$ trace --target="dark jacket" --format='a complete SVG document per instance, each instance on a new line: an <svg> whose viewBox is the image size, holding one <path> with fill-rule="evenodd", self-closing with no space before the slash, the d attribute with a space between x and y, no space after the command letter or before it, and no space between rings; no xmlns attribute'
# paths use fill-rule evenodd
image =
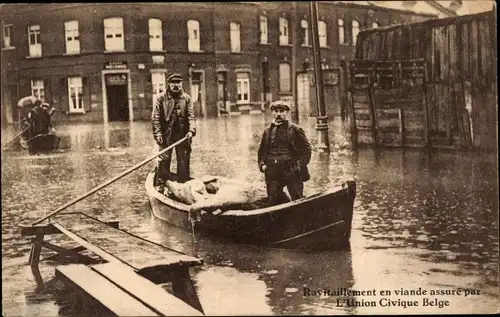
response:
<svg viewBox="0 0 500 317"><path fill-rule="evenodd" d="M311 146L307 138L303 129L299 125L289 122L283 124L288 124L287 131L287 140L291 147L294 158L299 164L301 168L301 178L303 182L309 181L310 177L307 166L310 162L312 150L311 151ZM262 172L262 168L265 163L271 139L271 125L264 130L264 131L258 152L258 162L259 168Z"/></svg>
<svg viewBox="0 0 500 317"><path fill-rule="evenodd" d="M172 116L175 105L175 101L172 95L167 91L158 98L156 103L153 108L152 115L152 121L153 135L158 144L158 136L162 135L164 142L163 146L165 146L171 143L171 137L173 125L173 116ZM178 100L181 110L179 121L181 128L181 133L186 134L191 131L194 137L196 133L196 124L194 110L191 100L191 98L187 93L182 93Z"/></svg>

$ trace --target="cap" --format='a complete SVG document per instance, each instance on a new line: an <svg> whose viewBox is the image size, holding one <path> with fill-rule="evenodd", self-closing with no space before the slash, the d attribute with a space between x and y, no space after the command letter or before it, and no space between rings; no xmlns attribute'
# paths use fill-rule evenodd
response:
<svg viewBox="0 0 500 317"><path fill-rule="evenodd" d="M183 78L180 74L176 73L171 75L167 78L167 82L180 81L184 80L183 79Z"/></svg>
<svg viewBox="0 0 500 317"><path fill-rule="evenodd" d="M290 107L287 102L280 100L279 101L275 101L270 104L270 109L271 111L275 109L284 109L288 111L292 110L290 108Z"/></svg>

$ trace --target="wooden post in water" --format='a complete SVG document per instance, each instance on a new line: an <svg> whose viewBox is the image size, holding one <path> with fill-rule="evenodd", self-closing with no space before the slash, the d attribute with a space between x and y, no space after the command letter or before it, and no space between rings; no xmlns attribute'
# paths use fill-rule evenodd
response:
<svg viewBox="0 0 500 317"><path fill-rule="evenodd" d="M318 111L316 128L317 130L317 147L320 151L329 152L330 150L328 134L328 117L326 113L323 85L323 78L321 66L321 55L319 43L318 26L318 4L316 0L309 3L310 18L310 22L312 33L312 39L315 83L316 85L316 98Z"/></svg>

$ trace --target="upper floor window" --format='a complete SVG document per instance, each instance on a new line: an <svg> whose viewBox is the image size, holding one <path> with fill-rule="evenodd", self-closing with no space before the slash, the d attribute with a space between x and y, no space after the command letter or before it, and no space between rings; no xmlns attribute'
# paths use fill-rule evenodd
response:
<svg viewBox="0 0 500 317"><path fill-rule="evenodd" d="M235 22L231 22L230 25L230 36L231 48L231 52L241 52L241 48L240 29L240 24Z"/></svg>
<svg viewBox="0 0 500 317"><path fill-rule="evenodd" d="M353 22L352 20L352 44L355 45L356 45L357 37L360 31L360 25L358 21L354 20Z"/></svg>
<svg viewBox="0 0 500 317"><path fill-rule="evenodd" d="M190 20L187 22L188 32L188 51L192 52L196 52L200 51L200 29L199 22L195 20Z"/></svg>
<svg viewBox="0 0 500 317"><path fill-rule="evenodd" d="M12 41L12 33L13 25L4 25L3 28L3 39L2 44L3 42L3 48L13 48Z"/></svg>
<svg viewBox="0 0 500 317"><path fill-rule="evenodd" d="M68 77L68 87L69 113L85 113L84 107L83 100L83 84L82 77L74 76L76 77Z"/></svg>
<svg viewBox="0 0 500 317"><path fill-rule="evenodd" d="M310 45L309 40L309 32L308 21L306 20L301 20L301 21L302 39L303 37L302 45L306 46Z"/></svg>
<svg viewBox="0 0 500 317"><path fill-rule="evenodd" d="M260 44L268 44L268 20L266 16L260 16Z"/></svg>
<svg viewBox="0 0 500 317"><path fill-rule="evenodd" d="M79 28L78 21L68 21L64 23L65 29L66 54L79 54L80 52L79 32Z"/></svg>
<svg viewBox="0 0 500 317"><path fill-rule="evenodd" d="M163 22L159 19L149 19L148 23L149 25L149 45L150 51L162 51L163 49L162 23Z"/></svg>
<svg viewBox="0 0 500 317"><path fill-rule="evenodd" d="M124 51L124 41L123 20L120 16L117 18L110 18L104 19L104 26L105 48L106 51Z"/></svg>
<svg viewBox="0 0 500 317"><path fill-rule="evenodd" d="M282 17L280 17L279 20L279 29L280 33L279 40L279 45L288 45L289 43L289 32L288 21L286 18Z"/></svg>
<svg viewBox="0 0 500 317"><path fill-rule="evenodd" d="M36 79L31 81L31 86L32 96L42 101L45 101L44 96L44 81L40 79Z"/></svg>
<svg viewBox="0 0 500 317"><path fill-rule="evenodd" d="M29 50L29 52L30 56L35 57L39 57L42 55L42 51L40 39L40 25L33 25L28 27Z"/></svg>
<svg viewBox="0 0 500 317"><path fill-rule="evenodd" d="M280 63L279 66L279 76L280 84L279 82L280 92L290 92L291 90L291 75L290 64L286 63Z"/></svg>
<svg viewBox="0 0 500 317"><path fill-rule="evenodd" d="M378 22L372 22L372 28L378 28L379 26Z"/></svg>
<svg viewBox="0 0 500 317"><path fill-rule="evenodd" d="M326 22L322 21L319 21L318 24L319 47L326 47L328 46L327 41L327 27Z"/></svg>
<svg viewBox="0 0 500 317"><path fill-rule="evenodd" d="M339 44L346 44L345 38L345 34L344 21L343 19L338 19L338 34Z"/></svg>

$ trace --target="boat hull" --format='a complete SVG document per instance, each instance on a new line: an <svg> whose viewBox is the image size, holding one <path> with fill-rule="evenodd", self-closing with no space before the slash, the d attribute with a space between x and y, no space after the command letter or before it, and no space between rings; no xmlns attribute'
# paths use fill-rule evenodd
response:
<svg viewBox="0 0 500 317"><path fill-rule="evenodd" d="M41 134L34 137L28 141L22 143L23 147L27 148L30 153L34 153L50 151L57 149L59 145L59 137L54 134Z"/></svg>
<svg viewBox="0 0 500 317"><path fill-rule="evenodd" d="M154 186L154 171L148 175L146 182L146 190L150 201L152 213L154 217L179 227L192 230L194 225L194 230L239 242L265 247L308 250L342 248L349 245L353 212L353 206L356 193L356 183L351 181L322 193L281 205L255 210L230 210L217 215L210 213L194 214L189 212L188 206L170 199L159 193Z"/></svg>

